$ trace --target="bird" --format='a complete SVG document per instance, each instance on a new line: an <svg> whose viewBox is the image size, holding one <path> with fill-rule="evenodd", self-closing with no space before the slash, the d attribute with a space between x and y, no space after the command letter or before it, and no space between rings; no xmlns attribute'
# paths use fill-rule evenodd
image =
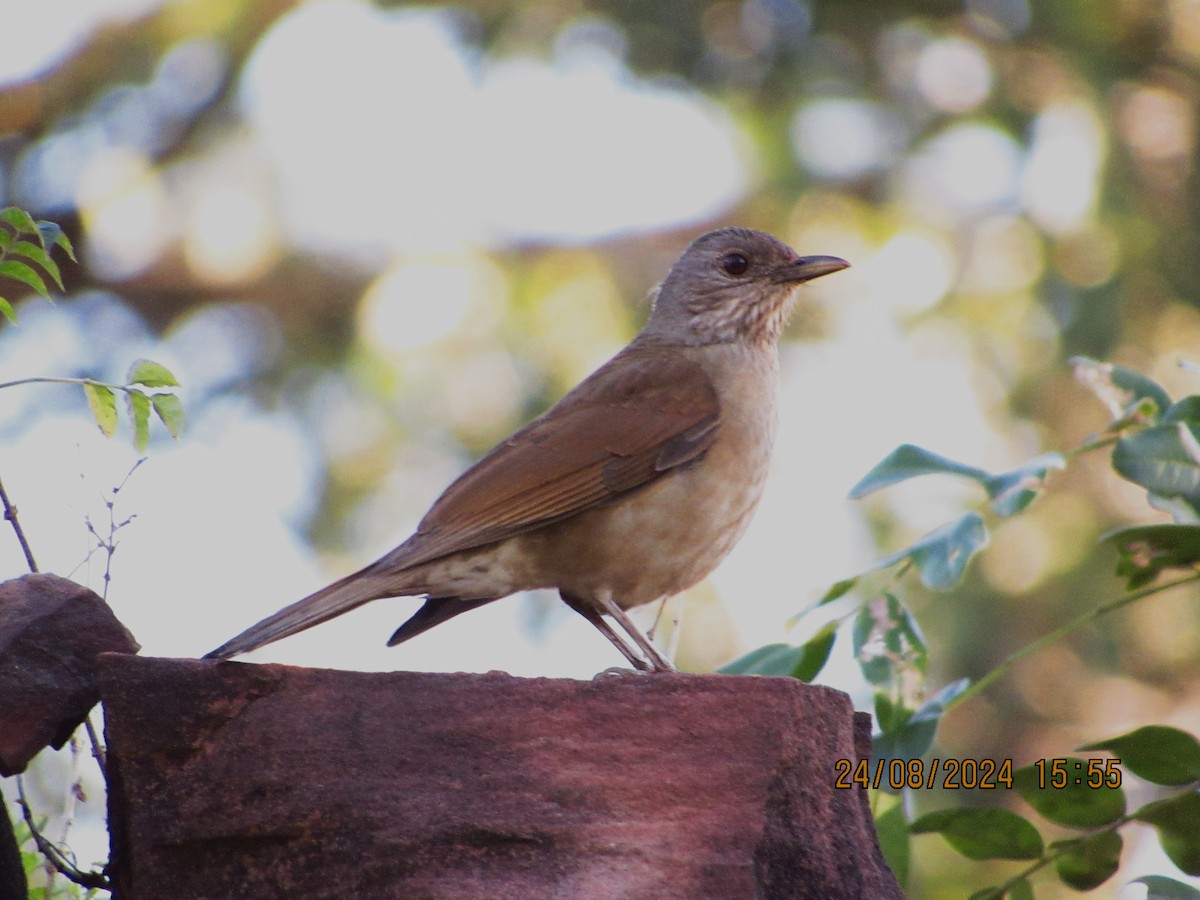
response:
<svg viewBox="0 0 1200 900"><path fill-rule="evenodd" d="M671 672L675 667L629 618L626 610L676 595L705 578L742 538L763 491L775 435L779 369L777 341L794 305L797 285L850 266L835 256L802 256L771 234L743 227L724 227L699 236L684 251L655 291L648 321L630 343L547 410L492 449L445 489L408 539L376 561L261 620L204 657L225 660L309 628L376 599L409 596L425 598L422 606L390 636L388 646L402 643L458 615L522 590L556 589L564 602L599 630L638 671Z"/></svg>

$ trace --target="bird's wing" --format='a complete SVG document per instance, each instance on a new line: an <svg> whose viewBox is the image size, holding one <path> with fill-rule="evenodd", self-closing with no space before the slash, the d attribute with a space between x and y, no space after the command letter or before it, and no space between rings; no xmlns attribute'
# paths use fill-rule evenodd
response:
<svg viewBox="0 0 1200 900"><path fill-rule="evenodd" d="M702 455L715 438L720 420L719 399L707 375L698 365L681 356L653 353L633 345L596 372L547 412L511 436L460 477L440 496L408 541L369 568L377 572L412 567L452 553L501 540L612 502Z"/></svg>
<svg viewBox="0 0 1200 900"><path fill-rule="evenodd" d="M610 502L701 456L714 439L720 420L717 394L701 368L680 356L652 358L636 344L622 352L549 410L501 444L460 477L439 498L409 540L379 560L262 620L209 654L207 658L227 659L312 626L371 600L397 594L397 573L452 553L498 541ZM425 619L418 614L418 631L493 598L435 598ZM390 644L418 633L402 627Z"/></svg>

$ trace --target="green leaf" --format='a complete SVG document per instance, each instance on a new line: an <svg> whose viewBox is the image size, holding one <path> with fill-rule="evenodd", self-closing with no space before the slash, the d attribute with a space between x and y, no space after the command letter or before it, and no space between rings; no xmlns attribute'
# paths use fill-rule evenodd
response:
<svg viewBox="0 0 1200 900"><path fill-rule="evenodd" d="M791 628L815 609L833 602L844 596L852 590L859 580L859 576L853 576L831 585L819 599L789 618L786 623L786 627Z"/></svg>
<svg viewBox="0 0 1200 900"><path fill-rule="evenodd" d="M817 676L827 663L836 639L838 623L834 621L828 623L820 629L807 641L801 647L802 653L792 672L792 676L806 682L810 682Z"/></svg>
<svg viewBox="0 0 1200 900"><path fill-rule="evenodd" d="M47 300L51 299L50 295L42 278L37 272L28 265L17 260L9 259L0 263L0 275L19 281L34 289Z"/></svg>
<svg viewBox="0 0 1200 900"><path fill-rule="evenodd" d="M1002 516L1011 516L1024 509L1037 497L1046 476L1051 469L1063 469L1067 465L1064 457L1057 453L1048 453L1039 456L1014 469L987 478L984 483L993 511Z"/></svg>
<svg viewBox="0 0 1200 900"><path fill-rule="evenodd" d="M881 733L885 734L896 731L904 726L910 720L916 711L905 706L903 702L893 700L889 694L883 691L876 691L874 698L874 711L876 722Z"/></svg>
<svg viewBox="0 0 1200 900"><path fill-rule="evenodd" d="M1123 843L1122 838L1114 831L1103 831L1091 837L1053 843L1050 849L1064 851L1055 861L1055 869L1061 881L1069 887L1079 891L1091 890L1108 880L1117 870Z"/></svg>
<svg viewBox="0 0 1200 900"><path fill-rule="evenodd" d="M43 268L52 278L61 291L63 286L58 266L40 245L27 241L22 240L13 245L9 251L10 255L23 257L30 260Z"/></svg>
<svg viewBox="0 0 1200 900"><path fill-rule="evenodd" d="M1145 375L1133 369L1117 364L1111 364L1112 382L1119 388L1133 394L1131 402L1144 398L1152 399L1161 411L1165 411L1171 404L1169 395L1157 382Z"/></svg>
<svg viewBox="0 0 1200 900"><path fill-rule="evenodd" d="M1145 398L1153 401L1160 412L1167 410L1171 404L1170 396L1157 382L1145 375L1133 369L1117 364L1110 364L1112 381L1118 388L1127 392L1131 395L1131 400L1127 402L1126 406Z"/></svg>
<svg viewBox="0 0 1200 900"><path fill-rule="evenodd" d="M16 207L8 207L0 210L0 220L8 224L19 234L38 234L39 232L36 224L30 215L23 209Z"/></svg>
<svg viewBox="0 0 1200 900"><path fill-rule="evenodd" d="M16 324L17 319L15 310L9 301L2 297L0 297L0 313L11 323Z"/></svg>
<svg viewBox="0 0 1200 900"><path fill-rule="evenodd" d="M1005 809L993 808L956 808L933 812L920 817L909 827L912 834L938 833L959 853L973 860L996 859L1034 859L1041 856L1044 849L1041 837L1032 824L1020 816Z"/></svg>
<svg viewBox="0 0 1200 900"><path fill-rule="evenodd" d="M888 684L896 680L901 672L913 669L924 675L927 663L927 647L916 621L896 596L890 593L885 594L863 605L856 615L852 630L853 652L867 680L876 685Z"/></svg>
<svg viewBox="0 0 1200 900"><path fill-rule="evenodd" d="M808 682L815 678L827 661L836 637L837 621L826 624L811 638L801 646L779 643L761 647L721 667L718 671L724 674L733 674L792 677Z"/></svg>
<svg viewBox="0 0 1200 900"><path fill-rule="evenodd" d="M1115 419L1143 399L1148 399L1155 404L1156 411L1161 414L1171 406L1170 398L1166 391L1154 381L1141 373L1127 367L1110 363L1103 363L1078 355L1068 360L1078 380L1094 392L1109 409Z"/></svg>
<svg viewBox="0 0 1200 900"><path fill-rule="evenodd" d="M1166 424L1176 422L1187 422L1200 423L1200 395L1191 395L1175 402L1164 412L1159 424Z"/></svg>
<svg viewBox="0 0 1200 900"><path fill-rule="evenodd" d="M1200 562L1200 524L1163 523L1119 529L1103 535L1099 541L1116 546L1119 556L1115 574L1128 579L1129 589L1135 589L1151 582L1165 569L1192 566Z"/></svg>
<svg viewBox="0 0 1200 900"><path fill-rule="evenodd" d="M963 476L982 483L991 476L981 469L951 460L914 445L906 444L898 447L876 466L853 487L848 495L850 499L857 499L875 491L899 482L924 475L935 474L949 474Z"/></svg>
<svg viewBox="0 0 1200 900"><path fill-rule="evenodd" d="M996 512L1007 516L1019 511L1031 502L1049 470L1065 468L1065 459L1058 453L1043 454L1009 471L998 474L992 474L980 468L954 461L913 445L902 445L872 469L850 492L850 498L855 499L897 482L927 474L947 474L965 477L980 483L986 491Z"/></svg>
<svg viewBox="0 0 1200 900"><path fill-rule="evenodd" d="M84 384L83 388L93 417L101 430L106 436L111 437L116 432L118 418L115 395L110 388L92 384Z"/></svg>
<svg viewBox="0 0 1200 900"><path fill-rule="evenodd" d="M970 685L969 679L963 678L947 685L907 718L899 728L872 737L872 754L874 758L911 760L924 756L932 745L941 718L949 704ZM894 709L892 715L894 720L899 718Z"/></svg>
<svg viewBox="0 0 1200 900"><path fill-rule="evenodd" d="M1041 493L1040 489L1029 487L1021 487L1005 494L991 503L992 510L998 515L1004 517L1010 517L1021 512L1029 506Z"/></svg>
<svg viewBox="0 0 1200 900"><path fill-rule="evenodd" d="M739 675L788 675L799 648L787 643L774 643L759 647L721 666L717 671L722 674Z"/></svg>
<svg viewBox="0 0 1200 900"><path fill-rule="evenodd" d="M127 407L133 425L135 446L139 452L144 452L149 442L149 418L151 406L151 401L149 397L140 391L133 390L126 392Z"/></svg>
<svg viewBox="0 0 1200 900"><path fill-rule="evenodd" d="M858 576L855 576L839 581L829 587L817 603L816 606L822 606L835 601L848 593L858 582Z"/></svg>
<svg viewBox="0 0 1200 900"><path fill-rule="evenodd" d="M1034 764L1017 770L1013 776L1013 785L1027 802L1041 815L1052 822L1076 828L1094 828L1113 822L1125 813L1126 806L1125 795L1119 787L1108 786L1108 776L1115 773L1104 768L1102 761L1096 759L1092 769L1088 770L1088 762L1077 757L1061 757L1066 784L1060 788L1055 788L1048 765L1042 772ZM1043 778L1046 786L1040 787Z"/></svg>
<svg viewBox="0 0 1200 900"><path fill-rule="evenodd" d="M1117 757L1122 765L1138 776L1154 784L1176 786L1200 780L1200 742L1188 732L1167 726L1149 725L1117 737L1083 746L1080 751L1107 750Z"/></svg>
<svg viewBox="0 0 1200 900"><path fill-rule="evenodd" d="M1134 818L1154 826L1158 833L1159 839L1165 853L1180 870L1191 876L1200 876L1200 794L1189 792L1178 796L1149 804L1143 807L1134 814Z"/></svg>
<svg viewBox="0 0 1200 900"><path fill-rule="evenodd" d="M893 798L889 807L874 820L876 831L885 860L901 887L906 884L910 868L911 852L911 841L903 805L898 798Z"/></svg>
<svg viewBox="0 0 1200 900"><path fill-rule="evenodd" d="M156 413L167 429L174 438L179 438L182 433L185 421L183 406L178 397L173 394L157 394L151 396L150 400Z"/></svg>
<svg viewBox="0 0 1200 900"><path fill-rule="evenodd" d="M1146 900L1200 900L1200 890L1171 878L1159 875L1149 875L1132 880L1129 884L1141 884L1147 887Z"/></svg>
<svg viewBox="0 0 1200 900"><path fill-rule="evenodd" d="M873 570L883 569L909 558L918 570L922 583L932 590L947 590L959 582L970 559L987 544L988 536L984 521L978 513L971 511L927 534L905 549L889 556L874 565Z"/></svg>
<svg viewBox="0 0 1200 900"><path fill-rule="evenodd" d="M6 229L0 228L0 256L1 258L15 239L14 233Z"/></svg>
<svg viewBox="0 0 1200 900"><path fill-rule="evenodd" d="M49 251L53 245L62 248L73 262L78 262L71 242L60 226L53 222L47 221L38 221L36 225L44 248Z"/></svg>
<svg viewBox="0 0 1200 900"><path fill-rule="evenodd" d="M959 582L971 557L987 544L988 538L986 527L981 516L974 512L968 512L956 520L930 533L911 547L909 555L918 569L922 583L934 590L943 590L951 588Z"/></svg>
<svg viewBox="0 0 1200 900"><path fill-rule="evenodd" d="M1183 501L1190 512L1192 522L1200 517L1200 428L1180 421L1158 426L1124 437L1115 445L1112 456L1112 467L1125 478L1144 487L1153 494L1166 499Z"/></svg>
<svg viewBox="0 0 1200 900"><path fill-rule="evenodd" d="M128 375L128 383L141 385L154 388L161 387L177 387L179 383L173 374L164 366L149 359L139 359L132 362Z"/></svg>

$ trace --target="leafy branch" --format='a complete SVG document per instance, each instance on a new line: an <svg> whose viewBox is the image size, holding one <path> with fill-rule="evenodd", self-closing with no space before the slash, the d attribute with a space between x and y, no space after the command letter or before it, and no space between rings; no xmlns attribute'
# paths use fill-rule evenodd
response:
<svg viewBox="0 0 1200 900"><path fill-rule="evenodd" d="M0 389L32 384L57 384L78 385L83 388L92 416L103 433L110 437L115 434L118 424L118 412L117 393L125 393L126 406L134 431L134 441L138 451L144 451L148 445L150 415L151 409L173 437L178 438L184 427L185 419L182 404L177 395L170 390L179 386L175 376L164 366L150 360L138 359L131 366L125 384L114 384L88 378L37 376L0 383Z"/></svg>
<svg viewBox="0 0 1200 900"><path fill-rule="evenodd" d="M1166 854L1182 872L1200 876L1200 830L1195 826L1200 810L1200 742L1187 732L1163 726L1146 726L1122 736L1081 746L1080 751L1106 751L1118 758L1106 761L1068 757L1041 761L1013 772L1010 784L1041 817L1054 824L1082 832L1080 836L1055 841L1047 847L1031 821L1009 810L990 808L943 809L922 816L910 825L911 834L939 833L954 849L973 860L998 859L1033 860L1032 864L997 885L973 893L971 900L1032 897L1029 876L1052 865L1059 880L1072 889L1084 891L1098 887L1116 872L1123 845L1120 828L1134 821L1152 825ZM1127 798L1122 786L1125 769L1150 784L1176 789L1173 793L1127 813ZM1149 897L1200 897L1200 893L1177 881L1160 877L1161 883L1150 886Z"/></svg>
<svg viewBox="0 0 1200 900"><path fill-rule="evenodd" d="M149 425L151 409L173 437L178 438L184 428L184 414L181 402L173 390L180 386L174 375L163 365L141 358L132 364L125 384L111 384L93 379L43 376L18 379L0 384L0 389L38 383L79 385L83 388L92 416L103 433L110 437L115 434L118 422L117 393L125 393L127 411L134 430L134 442L139 451L145 451L149 441ZM52 301L43 273L62 291L63 285L61 271L50 253L56 247L60 248L75 262L74 249L68 237L55 222L36 221L24 210L17 207L0 208L0 276L12 279L32 289L48 301ZM0 313L12 323L16 324L16 312L10 301L0 295Z"/></svg>
<svg viewBox="0 0 1200 900"><path fill-rule="evenodd" d="M1162 387L1139 372L1120 366L1077 357L1071 361L1077 378L1103 402L1112 417L1104 429L1066 452L1043 454L1007 472L992 473L912 445L901 445L871 470L849 493L856 499L905 480L926 475L947 475L972 481L982 487L986 500L862 572L836 583L791 622L868 587L867 575L888 570L886 583L819 628L803 645L776 644L756 650L722 668L722 672L815 678L829 658L841 625L850 619L854 654L866 679L875 687L875 759L920 760L931 750L943 714L994 684L1026 657L1124 607L1172 588L1200 581L1200 394L1173 401ZM1150 506L1171 512L1176 522L1119 529L1100 538L1118 549L1117 575L1127 579L1127 592L1070 620L1017 651L974 683L962 678L923 700L928 651L919 626L900 598L900 583L913 572L930 590L947 591L959 584L971 559L987 546L989 531L999 520L1021 513L1042 494L1049 474L1088 453L1109 449L1115 472L1146 489ZM1075 841L1055 842L1047 852L1031 823L1002 809L941 809L903 828L904 806L890 805L878 812L877 825L885 854L898 872L905 871L910 833L938 832L971 858L1036 859L1035 863L1003 884L976 894L977 898L1032 897L1027 877L1051 864L1062 882L1083 891L1099 885L1114 872L1121 849L1118 828L1135 819L1156 825L1164 849L1183 871L1200 875L1200 837L1200 805L1200 748L1189 734L1160 726L1148 726L1117 740L1127 756L1172 752L1192 766L1183 781L1156 781L1153 767L1141 771L1126 757L1130 769L1156 784L1190 783L1186 791L1125 816L1123 795L1119 810L1098 821L1071 821L1061 796L1039 806L1038 796L1021 790L1033 807L1055 823L1100 829ZM1157 877L1144 881L1153 897L1190 896L1178 881ZM1163 581L1160 577L1167 570L1183 570L1182 576ZM1111 745L1100 742L1080 749L1103 749ZM1017 772L1028 786L1028 769Z"/></svg>

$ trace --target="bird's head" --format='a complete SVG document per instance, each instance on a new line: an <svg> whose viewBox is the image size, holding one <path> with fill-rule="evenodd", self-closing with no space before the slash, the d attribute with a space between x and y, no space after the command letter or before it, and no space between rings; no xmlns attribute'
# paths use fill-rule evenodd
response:
<svg viewBox="0 0 1200 900"><path fill-rule="evenodd" d="M656 293L653 311L643 333L674 343L695 344L723 343L735 341L772 342L778 338L792 306L794 288L801 283L849 267L847 262L834 256L800 256L788 246L767 233L750 229L731 227L712 231L696 239L676 262Z"/></svg>

